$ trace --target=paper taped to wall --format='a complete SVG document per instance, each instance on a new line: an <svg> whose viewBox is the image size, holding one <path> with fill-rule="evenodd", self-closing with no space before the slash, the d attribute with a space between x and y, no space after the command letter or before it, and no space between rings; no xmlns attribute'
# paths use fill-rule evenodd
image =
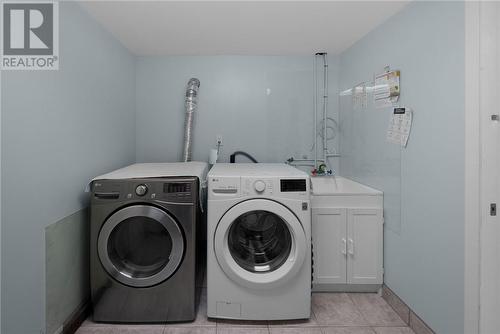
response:
<svg viewBox="0 0 500 334"><path fill-rule="evenodd" d="M395 107L392 112L387 134L387 140L392 143L399 144L403 147L406 147L408 140L411 128L412 122L412 112L410 108L402 107Z"/></svg>

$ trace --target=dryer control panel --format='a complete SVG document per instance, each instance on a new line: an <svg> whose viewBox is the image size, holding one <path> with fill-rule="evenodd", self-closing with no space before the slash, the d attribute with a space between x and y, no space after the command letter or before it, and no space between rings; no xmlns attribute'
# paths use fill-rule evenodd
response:
<svg viewBox="0 0 500 334"><path fill-rule="evenodd" d="M167 178L128 179L122 180L98 180L93 182L92 187L92 196L91 198L94 203L108 203L112 201L122 202L127 201L166 201L174 203L196 203L198 199L198 183L197 178L191 177L179 178L173 177Z"/></svg>

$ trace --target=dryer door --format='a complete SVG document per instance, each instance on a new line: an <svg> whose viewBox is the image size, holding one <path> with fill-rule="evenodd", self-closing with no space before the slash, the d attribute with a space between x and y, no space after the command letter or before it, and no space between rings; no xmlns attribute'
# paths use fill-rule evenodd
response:
<svg viewBox="0 0 500 334"><path fill-rule="evenodd" d="M218 263L227 276L241 285L253 288L272 288L284 283L299 271L304 261L308 248L304 230L299 220L287 207L272 200L260 199L252 199L237 204L227 211L218 223L214 238L214 248Z"/></svg>
<svg viewBox="0 0 500 334"><path fill-rule="evenodd" d="M149 287L160 283L167 279L174 273L181 263L184 250L184 239L180 228L175 220L166 212L154 206L142 205L135 205L121 209L109 217L103 225L98 238L98 252L101 263L110 276L123 284L134 287Z"/></svg>

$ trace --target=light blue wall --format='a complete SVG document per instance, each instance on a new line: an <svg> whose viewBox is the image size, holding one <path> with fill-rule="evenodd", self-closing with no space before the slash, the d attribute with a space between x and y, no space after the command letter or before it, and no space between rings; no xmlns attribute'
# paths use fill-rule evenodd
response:
<svg viewBox="0 0 500 334"><path fill-rule="evenodd" d="M228 161L230 154L238 149L248 152L261 162L282 162L291 156L300 157L305 154L312 158L313 116L313 56L211 56L189 57L140 57L137 62L137 94L136 102L137 124L137 162L162 161L178 161L181 156L183 137L185 84L190 77L200 78L199 108L195 115L193 160L207 161L209 149L215 147L217 134L223 135L223 143L221 161ZM333 97L329 112L334 116L337 109L336 96L337 82L334 76L331 81L330 91ZM338 71L336 57L331 58L331 73ZM333 168L338 167L333 159Z"/></svg>
<svg viewBox="0 0 500 334"><path fill-rule="evenodd" d="M355 135L350 141L341 140L341 151L349 152L354 145L358 151L342 157L341 172L362 182L381 187L394 185L400 176L401 188L401 222L394 229L385 228L385 283L393 290L432 328L439 334L452 334L463 333L464 298L464 84L464 4L457 2L413 2L341 55L340 68L340 89L347 89L360 82L370 80L387 65L401 70L401 103L414 109L414 122L408 146L400 152L384 141L389 119L389 110L367 108L364 116L343 107L341 119L364 131L357 140ZM388 163L378 158L375 149L392 161ZM399 212L385 212L397 218ZM385 208L391 211L400 209L396 207Z"/></svg>
<svg viewBox="0 0 500 334"><path fill-rule="evenodd" d="M60 2L60 71L22 71L2 73L1 157L2 169L2 330L3 334L37 334L44 328L45 306L44 233L45 227L87 206L87 196L84 192L85 183L95 175L129 164L135 160L135 61L128 51L107 33L76 4L68 2Z"/></svg>

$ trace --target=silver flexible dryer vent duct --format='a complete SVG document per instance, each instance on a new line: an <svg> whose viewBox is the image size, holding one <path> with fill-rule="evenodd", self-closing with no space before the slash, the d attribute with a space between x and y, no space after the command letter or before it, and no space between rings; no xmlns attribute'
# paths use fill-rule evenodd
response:
<svg viewBox="0 0 500 334"><path fill-rule="evenodd" d="M184 145L183 150L183 161L186 162L191 161L192 149L192 139L193 121L194 113L197 108L197 95L200 84L199 80L195 78L191 78L188 82L186 90L185 107L186 111L185 118Z"/></svg>

